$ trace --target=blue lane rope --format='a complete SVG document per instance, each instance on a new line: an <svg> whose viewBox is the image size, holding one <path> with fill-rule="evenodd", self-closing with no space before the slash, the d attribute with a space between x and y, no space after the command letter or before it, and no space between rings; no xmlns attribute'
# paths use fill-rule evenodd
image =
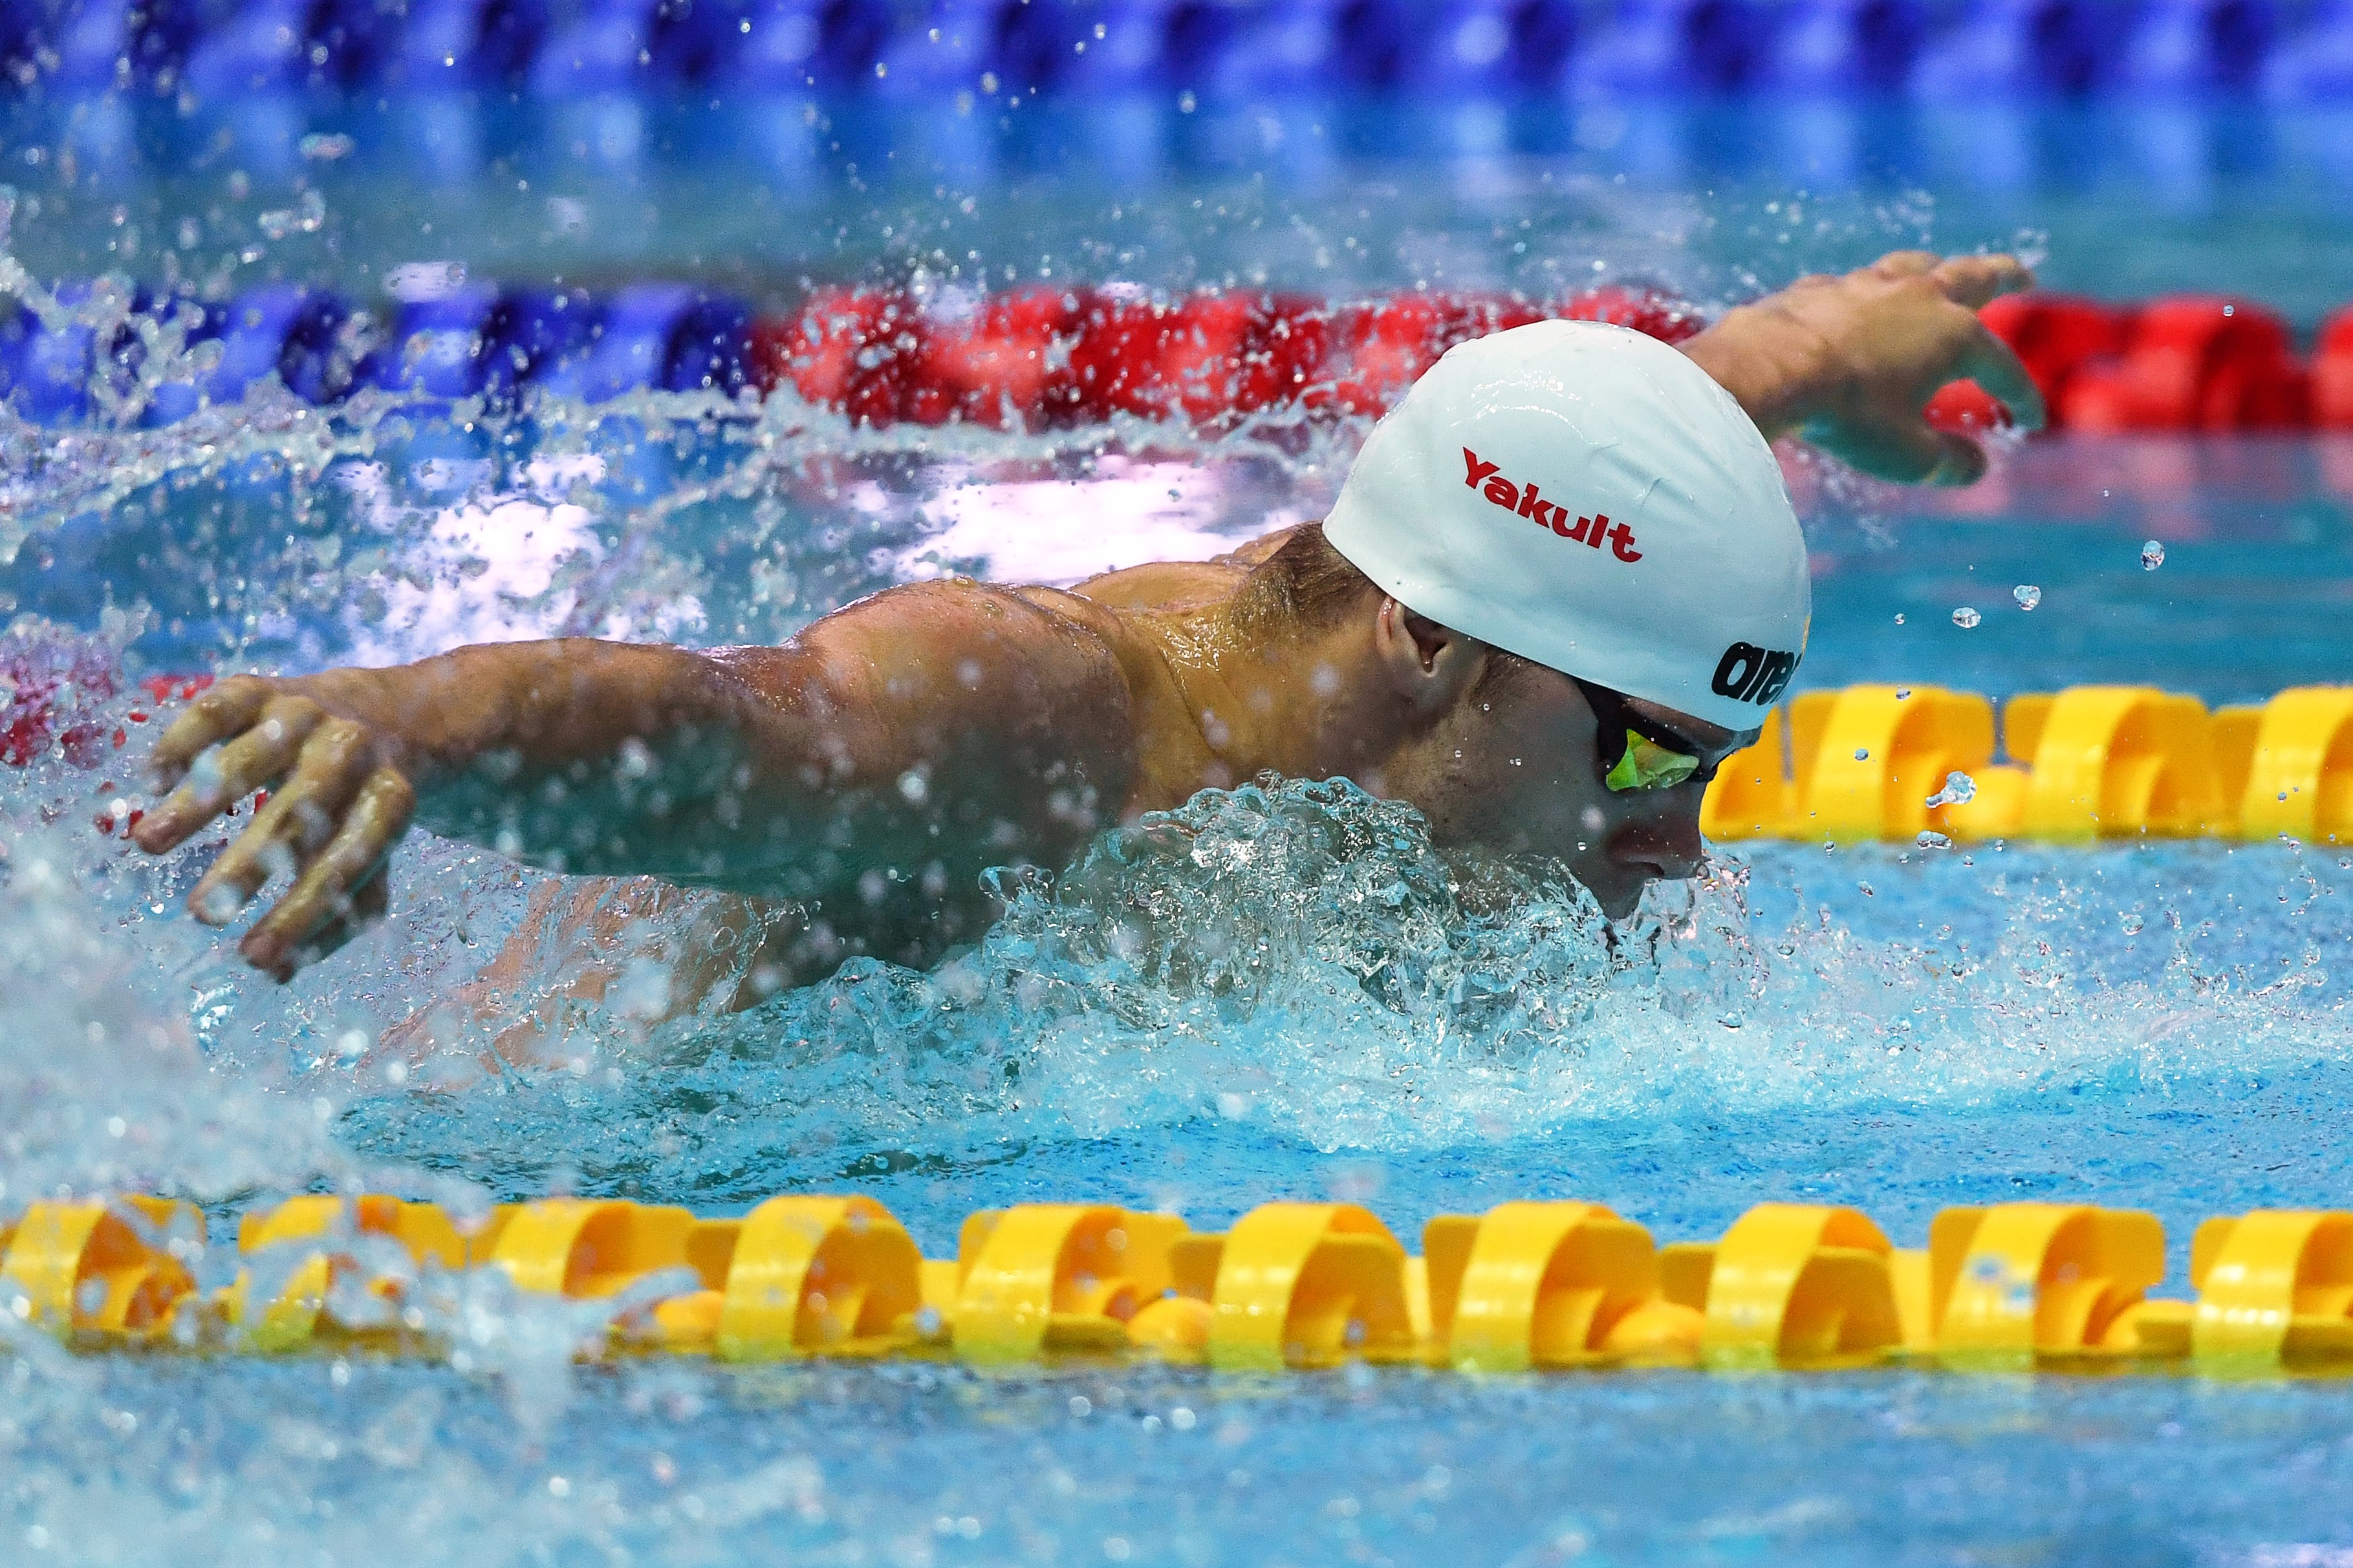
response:
<svg viewBox="0 0 2353 1568"><path fill-rule="evenodd" d="M0 13L0 91L47 87L82 93L129 84L217 100L248 93L306 89L405 90L497 87L555 97L663 88L769 92L808 89L905 94L976 89L986 79L1016 95L1190 91L1205 96L1387 91L1439 95L1637 91L1910 94L1964 104L1988 96L2228 92L2301 99L2353 96L2353 3L2344 0L1983 0L1958 7L1905 0L415 0L399 15L366 0L12 0Z"/></svg>

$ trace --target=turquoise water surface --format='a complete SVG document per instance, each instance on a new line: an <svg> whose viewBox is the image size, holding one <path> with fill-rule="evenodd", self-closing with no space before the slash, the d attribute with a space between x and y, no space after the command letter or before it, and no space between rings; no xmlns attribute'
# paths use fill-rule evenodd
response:
<svg viewBox="0 0 2353 1568"><path fill-rule="evenodd" d="M1671 1240L1711 1236L1762 1199L1857 1203L1909 1246L1940 1205L2063 1195L2158 1211L2183 1294L2189 1230L2206 1215L2353 1198L2342 1095L2353 1090L2353 851L2280 844L1970 848L1736 847L1609 941L1575 888L1537 877L1474 900L1404 811L1341 788L1273 784L1206 797L1027 890L988 942L930 975L863 965L731 1020L586 1016L539 1069L482 1070L474 1038L412 1064L375 1038L475 969L516 924L537 875L424 837L400 851L391 922L283 989L247 975L176 905L210 848L147 863L99 830L154 723L139 674L402 658L471 639L572 632L704 642L775 639L861 593L952 568L1045 581L1225 543L1321 509L1362 429L1311 428L1203 443L1182 432L857 433L777 399L754 416L665 395L493 420L355 404L328 417L280 399L168 433L0 426L0 606L11 685L75 668L87 739L0 776L0 1206L60 1190L180 1190L216 1216L312 1185L400 1190L463 1206L565 1190L734 1212L783 1189L869 1192L943 1257L970 1208L1079 1196L1173 1208L1208 1228L1271 1196L1363 1201L1406 1236L1428 1215L1527 1195L1599 1199ZM987 1374L944 1363L720 1371L691 1362L575 1367L577 1318L481 1282L451 1317L452 1364L70 1356L0 1321L0 1563L115 1563L160 1552L326 1563L2224 1563L2281 1568L2353 1563L2353 1408L2342 1385L2146 1377L1632 1373L1504 1379L1358 1368L1265 1381L1108 1363ZM1633 162L1643 142L1361 143L1312 167L1250 147L1247 116L1167 133L1130 188L1000 140L963 184L921 175L864 191L815 153L786 218L729 218L687 196L732 165L662 149L578 174L596 221L535 247L561 145L534 121L441 172L434 235L388 125L346 105L294 123L354 126L349 159L269 162L233 135L63 179L53 156L18 183L12 253L49 274L263 245L255 267L357 289L397 263L457 255L490 276L711 269L768 286L913 263L874 231L911 212L934 234L973 218L999 258L1169 282L1258 258L1303 287L1328 219L1362 212L1374 254L1329 289L1390 287L1429 256L1489 277L1659 274L1710 299L1913 237L1964 248L2037 234L2055 276L2083 286L2263 288L2304 323L2352 288L2333 251L2327 121L2199 118L2202 197L2145 181L2149 135L2060 110L2020 135L2068 154L1993 174L1913 129L1824 177L1684 126L1679 162ZM2324 440L2142 440L2027 446L1968 495L1898 494L1798 463L1818 572L1808 681L1933 680L1993 694L2141 679L2229 702L2353 674L2353 451ZM252 212L304 182L331 195L317 233L254 240ZM1778 231L1757 226L1807 178L1830 192ZM1212 229L1219 189L1257 194L1239 233ZM2233 240L2269 223L2324 237L2293 249Z"/></svg>

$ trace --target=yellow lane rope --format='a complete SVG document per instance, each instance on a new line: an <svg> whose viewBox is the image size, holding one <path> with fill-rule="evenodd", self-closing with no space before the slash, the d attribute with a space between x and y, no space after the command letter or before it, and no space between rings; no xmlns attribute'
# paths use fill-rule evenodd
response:
<svg viewBox="0 0 2353 1568"><path fill-rule="evenodd" d="M2262 705L2208 710L2195 698L2146 687L2098 686L2011 697L2000 711L2002 757L1996 762L1996 710L1986 698L1932 686L1861 686L1806 693L1768 715L1759 744L1726 760L1704 798L1702 830L1711 839L1790 838L1831 842L2013 839L2074 845L2106 839L2205 837L2328 843L2353 841L2353 686L2291 688Z"/></svg>
<svg viewBox="0 0 2353 1568"><path fill-rule="evenodd" d="M889 1210L867 1196L792 1194L768 1199L740 1218L702 1219L684 1208L573 1197L498 1207L464 1227L437 1205L381 1195L298 1197L242 1217L236 1282L206 1293L192 1272L205 1247L204 1215L188 1203L139 1196L33 1205L0 1231L0 1313L85 1349L145 1347L205 1352L446 1354L470 1281L578 1310L583 1358L674 1352L735 1361L925 1354L993 1364L1105 1355L1153 1356L1240 1372L1324 1367L1354 1360L1496 1373L1646 1365L1826 1369L1913 1363L1968 1370L2183 1368L2227 1377L2353 1370L2353 1211L2263 1211L2204 1221L2193 1237L2190 1300L2150 1298L2165 1273L2164 1227L2148 1213L2045 1202L1941 1210L1922 1249L1894 1248L1876 1223L1853 1207L1767 1203L1748 1210L1717 1241L1655 1246L1649 1231L1596 1203L1523 1202L1429 1220L1416 1257L1369 1211L1350 1204L1273 1202L1249 1211L1225 1234L1195 1233L1177 1216L1087 1204L1034 1204L968 1216L954 1259L927 1259Z"/></svg>

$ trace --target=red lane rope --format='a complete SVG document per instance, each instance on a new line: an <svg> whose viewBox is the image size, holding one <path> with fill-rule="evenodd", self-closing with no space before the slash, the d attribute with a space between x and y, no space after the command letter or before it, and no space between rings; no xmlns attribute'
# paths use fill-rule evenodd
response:
<svg viewBox="0 0 2353 1568"><path fill-rule="evenodd" d="M2137 305L2116 305L2063 296L2037 294L2001 299L1980 312L1988 327L2017 351L2046 398L2052 428L2090 433L2274 431L2353 427L2353 309L2341 312L2323 329L2311 359L2300 357L2284 318L2254 301L2226 295L2176 295ZM2006 417L1992 399L1970 383L1943 393L1930 412L1949 428L1982 426Z"/></svg>
<svg viewBox="0 0 2353 1568"><path fill-rule="evenodd" d="M787 384L810 403L842 411L862 425L966 423L999 427L1078 425L1124 416L1176 419L1211 429L1268 409L1295 408L1313 415L1379 413L1451 345L1546 318L1607 321L1678 342L1706 324L1697 308L1652 289L1606 288L1546 304L1506 296L1419 294L1345 306L1285 295L1219 292L1161 301L1120 291L1039 287L983 298L952 315L902 293L866 288L819 291L790 317L762 321L754 327L753 374L764 390Z"/></svg>
<svg viewBox="0 0 2353 1568"><path fill-rule="evenodd" d="M1609 321L1678 342L1706 325L1699 307L1649 287L1607 288L1549 302L1492 295L1417 293L1349 305L1276 294L1208 293L1163 301L1107 290L1036 287L984 298L950 312L884 289L820 290L793 314L754 326L753 374L764 390L788 384L803 398L869 425L972 423L997 428L1078 425L1122 415L1175 419L1214 429L1262 411L1291 409L1313 416L1379 414L1448 348L1469 338L1546 318ZM2127 306L2041 293L2000 300L1981 312L1988 327L2020 353L2046 397L2051 428L2084 431L2275 431L2353 427L2353 308L2330 320L2309 359L2300 356L2285 320L2259 303L2231 296L2179 296ZM2008 413L1972 383L1949 387L1931 406L1932 421L1962 431L2005 424Z"/></svg>
<svg viewBox="0 0 2353 1568"><path fill-rule="evenodd" d="M620 290L607 307L585 296L568 321L620 335L532 360L525 381L546 380L577 360L596 398L643 386L791 387L802 399L867 426L970 424L994 428L1074 426L1129 416L1221 431L1271 411L1292 419L1379 414L1447 349L1468 339L1546 318L1608 321L1679 342L1707 324L1701 308L1651 286L1610 286L1549 301L1506 294L1413 292L1347 304L1275 292L1216 290L1157 299L1133 285L1039 286L991 294L951 289L925 293L856 286L818 289L790 312L758 318L748 301L653 284ZM2283 317L2253 300L2224 295L2182 295L2124 306L2051 294L1996 300L1981 313L1988 327L2017 351L2044 394L2052 428L2099 432L2353 430L2353 307L2328 321L2307 358ZM393 312L394 335L466 330L521 344L546 300L526 290L499 305L424 320ZM1998 426L2007 416L1984 392L1965 384L1947 390L1931 407L1932 419L1956 430ZM83 355L85 371L119 372L120 347L90 364L90 345L61 341L43 352ZM324 373L291 376L314 399L341 398L346 383ZM32 417L71 419L79 405L45 392ZM392 374L370 358L360 374L375 385ZM452 376L435 372L433 395L456 395ZM266 340L249 346L289 363Z"/></svg>

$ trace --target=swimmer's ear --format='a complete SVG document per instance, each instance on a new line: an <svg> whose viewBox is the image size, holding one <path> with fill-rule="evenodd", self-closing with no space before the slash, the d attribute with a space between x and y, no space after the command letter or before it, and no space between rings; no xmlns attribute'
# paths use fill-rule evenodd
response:
<svg viewBox="0 0 2353 1568"><path fill-rule="evenodd" d="M1375 629L1376 651L1395 691L1417 710L1432 715L1450 710L1474 686L1490 653L1487 645L1410 611L1393 598L1380 601Z"/></svg>

